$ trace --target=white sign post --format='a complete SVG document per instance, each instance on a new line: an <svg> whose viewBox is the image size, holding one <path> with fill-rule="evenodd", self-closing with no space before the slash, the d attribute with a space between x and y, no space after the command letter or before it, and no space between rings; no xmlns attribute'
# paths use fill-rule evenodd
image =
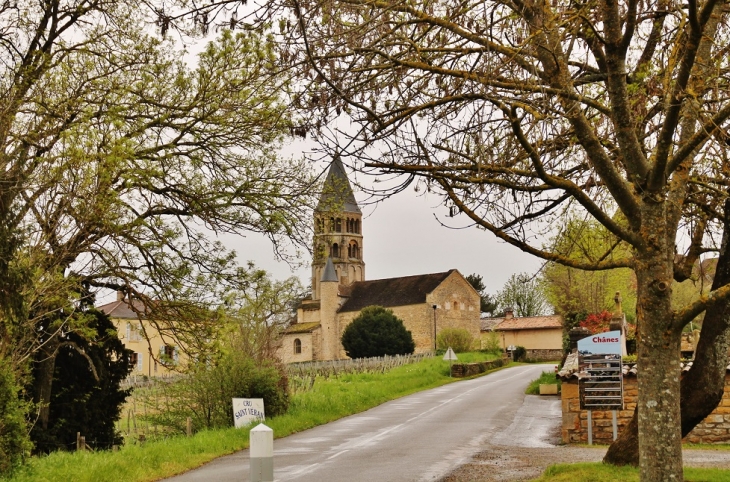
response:
<svg viewBox="0 0 730 482"><path fill-rule="evenodd" d="M450 361L450 370L449 372L451 377L451 369L453 361L458 359L455 353L450 346L448 348L442 360L446 360Z"/></svg>
<svg viewBox="0 0 730 482"><path fill-rule="evenodd" d="M263 422L265 420L264 409L264 403L263 399L250 399L234 398L232 400L233 408L234 424L236 428L240 428L257 421Z"/></svg>

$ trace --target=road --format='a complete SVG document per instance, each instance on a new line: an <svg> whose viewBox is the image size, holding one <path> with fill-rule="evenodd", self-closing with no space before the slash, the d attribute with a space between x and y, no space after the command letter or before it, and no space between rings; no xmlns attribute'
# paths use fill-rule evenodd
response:
<svg viewBox="0 0 730 482"><path fill-rule="evenodd" d="M538 377L542 371L551 369L551 365L526 365L502 370L480 378L462 381L388 402L365 412L274 441L275 481L322 482L340 481L357 482L387 481L391 482L436 481L467 461L490 441L500 440L507 445L519 440L537 448L555 426L555 418L560 409L559 400L553 397L554 402L540 405L540 412L547 407L551 414L537 413L525 399L524 391L529 381ZM167 480L171 482L233 482L248 481L249 453L245 450L235 454L217 459L202 467Z"/></svg>

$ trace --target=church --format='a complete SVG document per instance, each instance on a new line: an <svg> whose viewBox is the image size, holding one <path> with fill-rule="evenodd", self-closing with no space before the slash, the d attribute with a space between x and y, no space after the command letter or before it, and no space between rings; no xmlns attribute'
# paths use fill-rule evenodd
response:
<svg viewBox="0 0 730 482"><path fill-rule="evenodd" d="M340 158L336 156L330 166L314 216L314 228L311 297L303 300L297 310L297 321L283 331L279 353L281 360L286 363L321 360L347 359L340 340L345 328L367 306L378 305L392 310L412 334L418 353L433 351L437 334L445 328L463 328L469 331L478 343L480 332L480 296L455 268L446 272L367 281L365 273L362 215Z"/></svg>

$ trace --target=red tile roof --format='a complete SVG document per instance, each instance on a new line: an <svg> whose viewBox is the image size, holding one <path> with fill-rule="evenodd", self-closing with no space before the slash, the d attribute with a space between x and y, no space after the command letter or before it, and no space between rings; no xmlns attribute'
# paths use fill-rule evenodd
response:
<svg viewBox="0 0 730 482"><path fill-rule="evenodd" d="M527 330L530 329L548 329L563 328L563 321L561 315L551 315L549 316L526 317L518 318L506 318L493 329L499 331Z"/></svg>

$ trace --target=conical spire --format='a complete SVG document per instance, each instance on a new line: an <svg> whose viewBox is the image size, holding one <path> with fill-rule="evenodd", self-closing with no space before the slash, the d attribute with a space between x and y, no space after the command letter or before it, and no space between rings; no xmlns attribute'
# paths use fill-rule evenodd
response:
<svg viewBox="0 0 730 482"><path fill-rule="evenodd" d="M350 184L339 154L337 154L333 159L326 179L323 186L323 190L317 206L316 211L333 211L361 213L356 201Z"/></svg>
<svg viewBox="0 0 730 482"><path fill-rule="evenodd" d="M339 282L339 280L331 258L329 256L326 263L325 268L322 275L321 282Z"/></svg>

